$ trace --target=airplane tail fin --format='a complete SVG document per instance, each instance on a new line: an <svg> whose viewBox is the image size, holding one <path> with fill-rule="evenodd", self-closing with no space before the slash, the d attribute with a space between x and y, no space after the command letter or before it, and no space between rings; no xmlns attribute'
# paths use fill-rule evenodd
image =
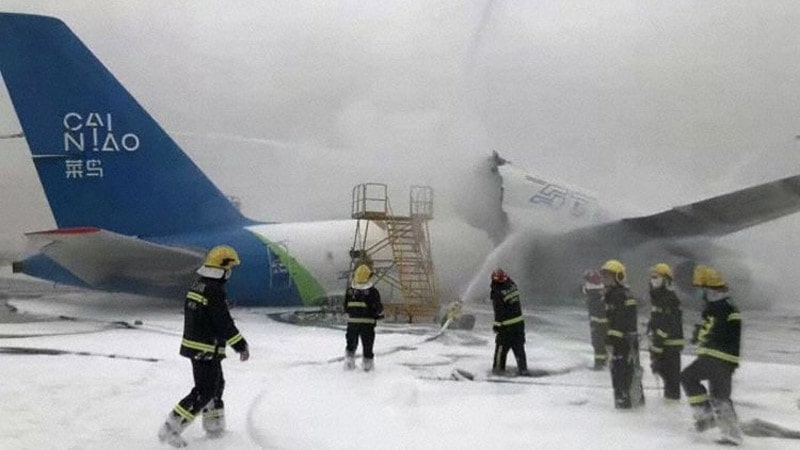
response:
<svg viewBox="0 0 800 450"><path fill-rule="evenodd" d="M233 225L247 221L132 96L63 22L55 18L22 14L0 13L0 71L20 121L49 204L59 228L92 226L127 235L158 236Z"/></svg>

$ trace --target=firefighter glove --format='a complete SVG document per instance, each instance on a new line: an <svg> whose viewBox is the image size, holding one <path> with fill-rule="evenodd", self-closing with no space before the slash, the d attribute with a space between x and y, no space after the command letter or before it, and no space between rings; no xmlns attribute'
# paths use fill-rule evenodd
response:
<svg viewBox="0 0 800 450"><path fill-rule="evenodd" d="M239 353L239 357L240 361L247 361L250 357L249 349L247 347L245 350Z"/></svg>

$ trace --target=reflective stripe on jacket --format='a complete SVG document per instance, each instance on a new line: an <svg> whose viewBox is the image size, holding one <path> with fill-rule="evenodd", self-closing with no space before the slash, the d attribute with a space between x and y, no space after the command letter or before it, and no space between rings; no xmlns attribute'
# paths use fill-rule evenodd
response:
<svg viewBox="0 0 800 450"><path fill-rule="evenodd" d="M186 296L184 306L184 327L180 350L181 355L189 358L202 360L221 359L225 357L225 350L228 345L234 348L238 353L247 349L247 343L236 327L228 309L224 288L224 281L212 278L200 277L192 286Z"/></svg>
<svg viewBox="0 0 800 450"><path fill-rule="evenodd" d="M500 283L493 281L491 285L490 299L491 297L494 313L494 326L500 328L500 332L509 331L524 331L524 318L522 313L519 290L511 278L507 278L504 282Z"/></svg>
<svg viewBox="0 0 800 450"><path fill-rule="evenodd" d="M741 323L742 317L736 307L731 303L729 297L720 300L707 303L706 307L702 313L703 323L700 328L697 337L699 346L696 354L715 358L738 365L740 357Z"/></svg>
<svg viewBox="0 0 800 450"><path fill-rule="evenodd" d="M606 306L606 314L608 321L608 329L607 334L610 344L614 345L625 337L637 334L637 301L625 287L620 285L615 285L607 289L604 297L604 301Z"/></svg>
<svg viewBox="0 0 800 450"><path fill-rule="evenodd" d="M663 286L659 288L650 290L651 308L651 317L648 325L650 333L652 333L652 343L650 350L656 353L661 353L666 348L682 349L685 343L684 338L682 322L682 312L679 300L675 292Z"/></svg>
<svg viewBox="0 0 800 450"><path fill-rule="evenodd" d="M346 293L345 298L345 311L348 315L348 323L376 324L377 318L383 314L383 306L381 302L379 291L373 286L366 289L359 289L349 288Z"/></svg>

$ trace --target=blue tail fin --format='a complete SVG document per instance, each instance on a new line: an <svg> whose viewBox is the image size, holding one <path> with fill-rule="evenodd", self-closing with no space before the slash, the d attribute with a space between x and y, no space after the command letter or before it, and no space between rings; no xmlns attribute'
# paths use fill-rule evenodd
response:
<svg viewBox="0 0 800 450"><path fill-rule="evenodd" d="M244 219L238 211L66 25L54 18L30 15L0 13L0 73L7 87L33 156L34 162L58 227L94 226L127 235L160 236L244 223Z"/></svg>

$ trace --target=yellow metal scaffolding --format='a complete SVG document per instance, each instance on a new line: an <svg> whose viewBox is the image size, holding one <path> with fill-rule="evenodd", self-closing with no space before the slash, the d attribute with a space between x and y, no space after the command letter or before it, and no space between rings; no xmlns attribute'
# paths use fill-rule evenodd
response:
<svg viewBox="0 0 800 450"><path fill-rule="evenodd" d="M436 316L439 308L438 290L431 250L428 223L433 217L433 189L427 186L411 186L409 194L409 213L406 217L393 214L389 200L387 185L378 183L364 183L353 187L351 215L357 222L353 245L350 252L351 260L351 272L359 264L366 263L371 267L381 281L391 286L391 295L382 294L387 319L408 322L431 320Z"/></svg>

